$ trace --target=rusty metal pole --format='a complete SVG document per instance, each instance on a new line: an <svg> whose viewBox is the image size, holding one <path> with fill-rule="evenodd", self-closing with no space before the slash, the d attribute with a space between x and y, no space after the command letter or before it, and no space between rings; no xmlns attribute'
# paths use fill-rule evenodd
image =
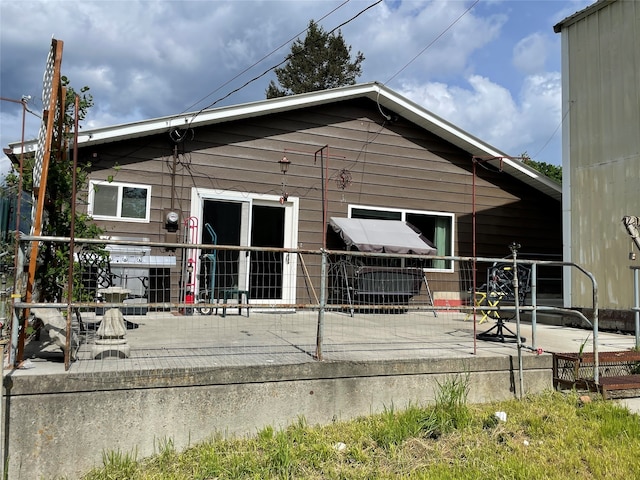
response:
<svg viewBox="0 0 640 480"><path fill-rule="evenodd" d="M327 220L328 200L327 196L328 170L329 153L328 148L330 146L326 145L316 151L314 155L314 164L317 159L319 154L320 158L321 178L321 190L322 212L322 248L326 250L326 234ZM327 160L324 159L324 151L327 150Z"/></svg>
<svg viewBox="0 0 640 480"><path fill-rule="evenodd" d="M73 144L72 165L72 185L70 231L69 254L68 282L67 299L67 311L66 334L64 357L65 370L68 370L70 366L72 344L71 343L72 334L71 330L72 324L72 309L71 305L73 301L74 255L75 223L76 205L75 201L76 197L77 166L78 146L77 148L79 119L78 120L79 110L79 96L75 95L74 113L75 117L74 124Z"/></svg>
<svg viewBox="0 0 640 480"><path fill-rule="evenodd" d="M317 331L316 346L316 360L323 361L323 354L322 349L323 345L324 323L324 317L326 302L326 288L327 266L328 259L326 250L322 249L321 266L321 274L320 297Z"/></svg>
<svg viewBox="0 0 640 480"><path fill-rule="evenodd" d="M472 157L472 259L472 289L471 296L473 304L473 354L477 355L477 316L476 301L477 279L476 241L476 177L477 169L476 165L478 160L476 157Z"/></svg>
<svg viewBox="0 0 640 480"><path fill-rule="evenodd" d="M324 318L326 303L326 288L327 266L328 259L326 249L327 208L328 204L327 191L328 176L329 146L325 145L314 153L314 163L316 162L319 153L320 159L321 176L322 224L322 249L321 272L320 299L320 303L318 315L318 319L316 345L316 359L322 362L323 358L322 348L323 344ZM327 160L324 159L324 150L327 150Z"/></svg>
<svg viewBox="0 0 640 480"><path fill-rule="evenodd" d="M11 297L11 303L12 307L11 312L11 339L9 347L9 364L13 366L18 348L19 338L19 320L13 307L15 302L20 296L17 292L17 283L21 270L22 265L17 264L19 260L20 238L20 223L22 195L24 157L26 116L27 108L26 104L28 97L24 97L20 100L0 97L0 100L14 103L21 104L22 108L21 148L20 152L18 186L16 196L15 244L14 247L14 274L13 289ZM4 362L4 355L1 361Z"/></svg>

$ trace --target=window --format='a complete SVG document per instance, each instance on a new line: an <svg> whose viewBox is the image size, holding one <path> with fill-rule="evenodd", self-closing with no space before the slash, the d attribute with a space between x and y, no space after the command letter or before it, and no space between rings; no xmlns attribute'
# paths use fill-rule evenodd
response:
<svg viewBox="0 0 640 480"><path fill-rule="evenodd" d="M96 219L123 220L137 222L149 222L150 214L150 205L151 187L144 185L128 184L112 182L91 181L89 185L89 215Z"/></svg>
<svg viewBox="0 0 640 480"><path fill-rule="evenodd" d="M436 247L438 256L453 256L453 244L454 214L448 213L422 211L372 207L364 206L349 206L349 217L354 218L361 218L395 220L399 220L408 222L421 231L424 236ZM431 260L430 269L434 269L446 271L453 271L452 262L447 260Z"/></svg>

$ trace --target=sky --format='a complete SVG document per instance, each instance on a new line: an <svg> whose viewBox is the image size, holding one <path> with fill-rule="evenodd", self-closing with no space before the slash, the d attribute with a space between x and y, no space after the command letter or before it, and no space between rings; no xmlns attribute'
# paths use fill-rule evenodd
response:
<svg viewBox="0 0 640 480"><path fill-rule="evenodd" d="M272 69L286 57L295 38L303 39L310 19L328 32L339 26L345 42L352 47L352 59L359 50L365 57L358 83L377 81L512 157L527 153L533 160L561 165L561 36L553 32L553 25L591 4L596 0L380 0L179 0L0 0L0 97L16 100L28 95L25 139L37 138L42 110L42 80L52 37L64 41L62 72L76 91L87 85L95 103L80 126L84 130L194 111L212 105L216 107L263 100L269 81L276 79ZM0 104L0 147L20 140L22 133L22 105L3 100ZM0 154L0 176L8 172L9 160Z"/></svg>

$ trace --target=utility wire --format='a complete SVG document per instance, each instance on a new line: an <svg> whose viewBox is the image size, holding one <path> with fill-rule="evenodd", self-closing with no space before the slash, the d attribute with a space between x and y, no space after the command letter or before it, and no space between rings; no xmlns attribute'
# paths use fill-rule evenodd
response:
<svg viewBox="0 0 640 480"><path fill-rule="evenodd" d="M264 76L268 73L290 60L291 55L288 55L285 59L244 83L244 84L226 94L207 106L199 110L190 120L189 124L190 126L193 122L203 111L208 109L241 90L250 84ZM327 35L330 35L343 26L349 23L370 9L382 2L382 0L379 0L365 8L350 18L327 33Z"/></svg>
<svg viewBox="0 0 640 480"><path fill-rule="evenodd" d="M445 29L427 45L407 63L384 83L386 85L408 67L412 63L419 57L428 49L432 46L446 33L479 3L480 0L477 0L469 7L456 19Z"/></svg>
<svg viewBox="0 0 640 480"><path fill-rule="evenodd" d="M233 77L202 98L185 109L182 113L184 113L190 110L211 96L218 91L238 78L281 49L300 36L308 30L308 27L292 37L273 50ZM318 22L323 20L347 4L351 0L345 0L344 2L320 18Z"/></svg>
<svg viewBox="0 0 640 480"><path fill-rule="evenodd" d="M537 153L530 158L532 159L536 159L548 145L555 136L557 132L564 122L564 121L566 117L569 113L571 109L573 102L573 101L569 103L569 106L563 115L558 125L554 131L550 136L543 146L539 149Z"/></svg>

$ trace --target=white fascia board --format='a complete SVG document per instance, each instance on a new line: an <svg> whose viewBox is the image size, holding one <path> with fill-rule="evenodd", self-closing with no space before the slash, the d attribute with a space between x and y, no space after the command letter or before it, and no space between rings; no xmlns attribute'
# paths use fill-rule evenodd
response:
<svg viewBox="0 0 640 480"><path fill-rule="evenodd" d="M329 103L334 101L357 97L371 91L371 84L358 85L298 95L287 96L276 99L270 99L197 112L192 112L125 124L116 125L79 132L78 145L90 145L110 142L123 139L157 134L169 131L174 128L188 128L235 120ZM37 143L34 139L25 143L25 152L36 151ZM19 155L21 151L20 143L10 144L13 154Z"/></svg>
<svg viewBox="0 0 640 480"><path fill-rule="evenodd" d="M390 102L386 104L391 108L399 106L416 116L421 118L429 124L427 128L437 134L437 129L445 133L444 138L449 141L477 156L490 159L495 157L495 161L487 160L491 163L497 164L501 162L518 173L539 182L543 183L548 187L560 193L562 188L555 182L536 170L512 158L470 134L441 118L429 112L423 108L385 88L377 86L380 90L381 95ZM386 106L382 101L381 105Z"/></svg>
<svg viewBox="0 0 640 480"><path fill-rule="evenodd" d="M496 157L504 158L508 156L505 153L498 150L440 117L437 116L415 103L380 85L374 86L380 94L380 105L398 111L398 106L403 110L397 113L405 114L409 113L415 116L411 120L456 145L474 155L487 158ZM386 103L383 99L387 99ZM369 95L374 100L375 98Z"/></svg>
<svg viewBox="0 0 640 480"><path fill-rule="evenodd" d="M303 94L264 100L203 111L163 117L149 120L112 126L81 132L78 138L78 144L86 146L166 132L174 128L194 127L236 120L325 104L348 99L366 97L399 114L475 156L496 159L490 163L506 165L512 174L524 180L528 178L545 186L545 190L551 190L553 195L560 195L561 191L555 182L530 167L511 159L505 154L404 97L400 96L380 83L370 82ZM25 152L36 151L37 141L25 142ZM10 145L15 156L20 154L20 143Z"/></svg>

